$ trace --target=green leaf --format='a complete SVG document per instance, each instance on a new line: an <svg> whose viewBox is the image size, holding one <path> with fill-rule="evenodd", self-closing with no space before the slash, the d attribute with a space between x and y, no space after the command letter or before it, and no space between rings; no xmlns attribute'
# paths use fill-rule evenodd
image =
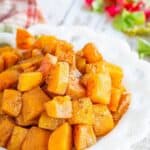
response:
<svg viewBox="0 0 150 150"><path fill-rule="evenodd" d="M92 4L92 10L96 12L103 12L104 6L104 1L102 0L95 0Z"/></svg>
<svg viewBox="0 0 150 150"><path fill-rule="evenodd" d="M141 38L139 38L138 41L138 52L140 57L150 56L150 42L147 41Z"/></svg>
<svg viewBox="0 0 150 150"><path fill-rule="evenodd" d="M127 11L128 10L123 10L123 12L119 15L118 15L114 18L113 23L114 27L119 30L124 32L128 32L128 30L132 30L135 26L139 26L144 25L146 21L145 18L144 12L136 12L132 13Z"/></svg>

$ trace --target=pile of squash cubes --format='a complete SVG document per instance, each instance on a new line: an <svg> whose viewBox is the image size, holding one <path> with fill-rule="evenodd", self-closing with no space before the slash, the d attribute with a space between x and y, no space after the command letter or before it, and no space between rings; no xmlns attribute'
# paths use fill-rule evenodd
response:
<svg viewBox="0 0 150 150"><path fill-rule="evenodd" d="M123 72L121 68L104 60L102 56L98 51L94 44L88 42L82 49L75 53L72 44L52 36L40 35L42 36L35 37L23 29L18 29L16 33L16 49L9 46L2 46L0 49L0 147L4 147L9 150L71 150L74 148L77 150L83 150L92 145L95 144L97 139L105 135L112 130L117 123L128 108L130 101L130 96L122 84Z"/></svg>

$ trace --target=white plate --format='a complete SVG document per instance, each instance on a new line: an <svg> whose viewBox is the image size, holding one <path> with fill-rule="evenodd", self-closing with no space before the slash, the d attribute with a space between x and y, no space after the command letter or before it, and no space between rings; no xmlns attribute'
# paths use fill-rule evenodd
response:
<svg viewBox="0 0 150 150"><path fill-rule="evenodd" d="M93 31L87 28L83 27L52 27L49 25L37 25L30 28L29 29L30 32L35 35L42 34L49 34L57 36L60 38L65 39L73 43L74 43L75 49L76 50L80 49L87 42L94 42L97 46L103 55L105 59L113 63L120 65L124 70L125 77L124 78L124 84L132 94L132 101L128 111L123 117L119 123L114 130L104 137L97 142L98 143L89 149L91 150L129 150L132 146L132 145L141 140L147 135L149 131L150 113L150 108L149 110L150 104L150 64L142 60L139 60L137 55L133 52L130 51L130 48L126 42L118 39L113 39L113 34L111 38L106 35L99 35ZM13 39L15 40L14 35L12 35ZM11 41L13 44L15 41ZM1 39L1 34L0 37Z"/></svg>

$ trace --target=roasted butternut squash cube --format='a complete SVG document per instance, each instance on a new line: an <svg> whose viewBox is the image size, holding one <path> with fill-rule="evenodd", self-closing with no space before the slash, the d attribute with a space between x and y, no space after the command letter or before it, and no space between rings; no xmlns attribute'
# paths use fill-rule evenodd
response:
<svg viewBox="0 0 150 150"><path fill-rule="evenodd" d="M65 123L58 128L51 134L48 144L48 150L71 150L72 148L72 129L70 125L68 124L70 123L65 122L67 123ZM59 140L59 144L58 142Z"/></svg>
<svg viewBox="0 0 150 150"><path fill-rule="evenodd" d="M77 150L82 150L88 148L90 146L91 146L96 143L96 137L94 133L93 128L91 125L75 125L74 128L73 132L73 136L75 147Z"/></svg>
<svg viewBox="0 0 150 150"><path fill-rule="evenodd" d="M13 117L17 117L19 114L21 110L22 104L21 93L18 91L11 89L5 89L3 94L2 105L2 110L4 113L9 115Z"/></svg>
<svg viewBox="0 0 150 150"><path fill-rule="evenodd" d="M110 75L106 72L102 72L100 73L91 73L87 81L87 94L91 99L93 103L109 104L111 95L111 80Z"/></svg>
<svg viewBox="0 0 150 150"><path fill-rule="evenodd" d="M73 46L71 44L64 41L59 41L56 48L55 55L57 56L59 61L64 61L70 64L71 66L74 62L75 56L75 54L73 50Z"/></svg>
<svg viewBox="0 0 150 150"><path fill-rule="evenodd" d="M75 99L83 97L85 97L86 92L85 91L84 87L80 84L80 72L79 74L78 70L72 70L74 71L70 71L69 78L69 82L66 93L68 95L72 98Z"/></svg>
<svg viewBox="0 0 150 150"><path fill-rule="evenodd" d="M121 84L123 77L123 71L119 66L106 62L106 65L109 71L112 81L112 86L118 88L122 85Z"/></svg>
<svg viewBox="0 0 150 150"><path fill-rule="evenodd" d="M58 127L63 123L64 123L64 119L53 118L48 116L44 111L40 117L38 125L40 128L51 130L54 130Z"/></svg>
<svg viewBox="0 0 150 150"><path fill-rule="evenodd" d="M18 126L27 127L33 125L31 126L35 125L38 125L38 118L34 119L27 121L29 120L24 120L22 113L22 112L19 114L20 115L15 118L15 122Z"/></svg>
<svg viewBox="0 0 150 150"><path fill-rule="evenodd" d="M0 56L0 73L3 71L5 66L4 67L5 63L4 65L4 60L2 56Z"/></svg>
<svg viewBox="0 0 150 150"><path fill-rule="evenodd" d="M43 59L40 66L38 70L43 74L43 78L46 79L48 76L51 68L55 65L56 65L57 61L57 57L48 53L47 53Z"/></svg>
<svg viewBox="0 0 150 150"><path fill-rule="evenodd" d="M71 100L69 96L58 96L54 97L51 101L48 101L45 105L46 111L48 115L48 116L56 118L68 118L72 117L72 104Z"/></svg>
<svg viewBox="0 0 150 150"><path fill-rule="evenodd" d="M24 29L20 29L22 28L18 29L17 28L16 39L17 47L21 49L30 49L32 46L34 42L34 37L28 32Z"/></svg>
<svg viewBox="0 0 150 150"><path fill-rule="evenodd" d="M10 150L20 150L23 142L27 134L27 132L28 130L24 128L17 126L15 126L12 133L11 137L7 145L7 149Z"/></svg>
<svg viewBox="0 0 150 150"><path fill-rule="evenodd" d="M85 72L88 73L92 73L90 72L95 73L104 72L108 69L107 68L104 61L98 61L98 62L87 64L86 65Z"/></svg>
<svg viewBox="0 0 150 150"><path fill-rule="evenodd" d="M120 99L122 94L122 90L118 88L112 88L111 93L111 98L109 106L109 109L113 112L117 111L117 109L119 105Z"/></svg>
<svg viewBox="0 0 150 150"><path fill-rule="evenodd" d="M72 103L73 109L73 113L72 118L69 119L69 123L72 124L89 124L89 125L93 124L93 122L94 116L92 103L90 99L88 98L81 98L77 100L73 100Z"/></svg>
<svg viewBox="0 0 150 150"><path fill-rule="evenodd" d="M30 121L38 117L43 112L44 108L44 103L48 101L49 99L49 97L39 88L41 87L37 87L29 91L24 93L22 97L23 102L22 113L25 123L27 121Z"/></svg>
<svg viewBox="0 0 150 150"><path fill-rule="evenodd" d="M41 84L42 78L42 73L40 72L28 72L24 73L21 73L19 77L18 88L18 90L23 91L21 92L31 90L33 88L37 86L39 86L40 82Z"/></svg>
<svg viewBox="0 0 150 150"><path fill-rule="evenodd" d="M117 123L126 112L128 110L131 100L131 94L127 92L124 92L121 96L120 103L119 101L119 105L116 112L112 113L113 117L115 123Z"/></svg>
<svg viewBox="0 0 150 150"><path fill-rule="evenodd" d="M10 67L16 64L20 58L19 57L14 51L5 51L7 52L4 51L1 55L3 58L5 66L5 69Z"/></svg>
<svg viewBox="0 0 150 150"><path fill-rule="evenodd" d="M44 36L40 36L35 42L33 46L35 48L42 50L46 53L49 53L54 54L56 49L56 47L58 43L59 40L55 37L54 36L50 36L42 35Z"/></svg>
<svg viewBox="0 0 150 150"><path fill-rule="evenodd" d="M42 56L37 56L35 57L31 57L33 58L26 59L20 62L19 65L20 69L24 71L28 69L29 68L33 67L38 68L40 65L44 57Z"/></svg>
<svg viewBox="0 0 150 150"><path fill-rule="evenodd" d="M99 61L101 61L103 59L101 54L100 54L98 50L93 43L88 43L83 47L82 51L83 53L83 57L87 59L85 60L89 63L93 63Z"/></svg>
<svg viewBox="0 0 150 150"><path fill-rule="evenodd" d="M0 91L1 91L7 88L10 88L16 84L18 80L19 74L20 73L16 70L10 69L5 71L0 73Z"/></svg>
<svg viewBox="0 0 150 150"><path fill-rule="evenodd" d="M93 104L94 113L95 117L93 126L95 134L97 135L95 136L101 136L106 134L111 131L114 127L114 122L111 114L109 110L106 105L96 104L94 106Z"/></svg>
<svg viewBox="0 0 150 150"><path fill-rule="evenodd" d="M56 94L64 95L67 89L68 84L69 80L69 64L65 62L58 62L56 66L51 70L50 75L48 81L48 91Z"/></svg>
<svg viewBox="0 0 150 150"><path fill-rule="evenodd" d="M14 123L10 119L9 117L4 115L0 115L0 145L1 147L5 147L12 133L14 127Z"/></svg>
<svg viewBox="0 0 150 150"><path fill-rule="evenodd" d="M48 142L50 134L50 132L46 130L38 128L39 127L32 127L28 132L22 145L22 148L20 149L25 150L47 150L48 148Z"/></svg>
<svg viewBox="0 0 150 150"><path fill-rule="evenodd" d="M83 73L85 72L86 66L86 59L82 57L77 55L76 58L76 65L79 71Z"/></svg>

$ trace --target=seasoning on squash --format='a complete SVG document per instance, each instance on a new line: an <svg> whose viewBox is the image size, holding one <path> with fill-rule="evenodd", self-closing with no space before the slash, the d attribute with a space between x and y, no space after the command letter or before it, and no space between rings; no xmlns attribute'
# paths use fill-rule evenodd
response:
<svg viewBox="0 0 150 150"><path fill-rule="evenodd" d="M71 100L69 96L58 96L54 97L51 101L49 101L45 104L45 108L48 115L48 116L56 118L71 118L72 116L72 104Z"/></svg>
<svg viewBox="0 0 150 150"><path fill-rule="evenodd" d="M4 113L9 115L13 117L17 117L19 114L21 110L22 105L22 101L21 94L19 91L11 89L5 89L3 94L2 103L2 110Z"/></svg>

